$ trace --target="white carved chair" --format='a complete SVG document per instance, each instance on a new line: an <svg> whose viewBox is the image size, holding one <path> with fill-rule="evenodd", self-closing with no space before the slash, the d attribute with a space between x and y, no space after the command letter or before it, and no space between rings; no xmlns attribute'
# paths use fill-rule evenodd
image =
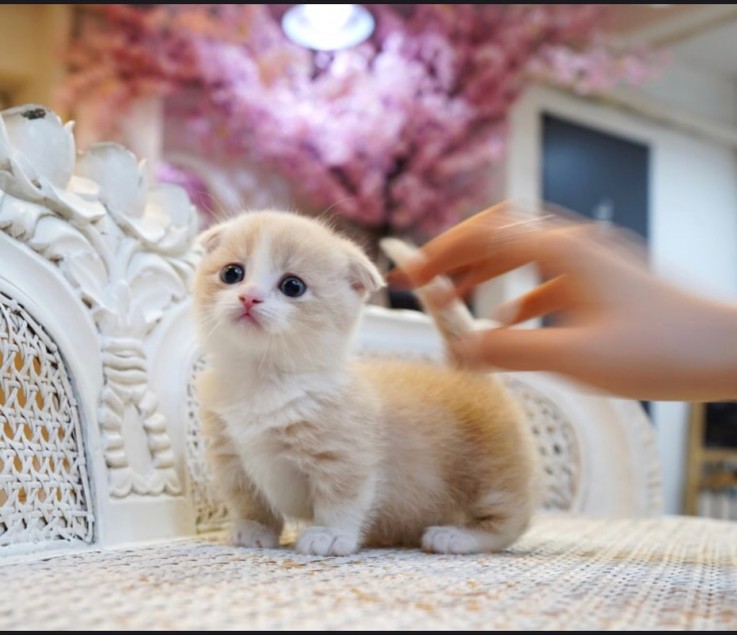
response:
<svg viewBox="0 0 737 635"><path fill-rule="evenodd" d="M181 188L147 182L145 167L122 145L98 143L77 154L71 125L46 108L29 105L0 112L0 556L93 546L98 548L194 535L222 527L226 511L212 490L198 432L197 400L192 381L202 363L194 339L189 307L189 285L197 255L192 246L198 228L194 209ZM510 374L505 377L526 408L539 443L547 478L543 509L596 516L651 516L661 513L660 482L652 427L638 403L585 394L559 379L542 374ZM358 342L362 354L413 356L438 359L442 350L436 332L423 313L367 307Z"/></svg>

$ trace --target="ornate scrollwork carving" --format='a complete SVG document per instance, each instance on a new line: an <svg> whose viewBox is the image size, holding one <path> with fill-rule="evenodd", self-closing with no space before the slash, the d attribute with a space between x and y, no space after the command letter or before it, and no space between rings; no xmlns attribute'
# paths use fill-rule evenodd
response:
<svg viewBox="0 0 737 635"><path fill-rule="evenodd" d="M186 299L189 281L194 266L192 244L197 228L196 212L184 190L173 185L149 185L144 167L128 149L115 143L93 144L86 152L77 155L71 122L65 125L53 111L33 104L0 111L0 230L33 249L61 271L91 315L98 330L103 363L103 387L99 400L98 418L109 477L109 490L112 497L124 497L130 494L181 494L182 487L174 467L174 456L165 416L159 411L157 395L151 390L146 341L168 311Z"/></svg>

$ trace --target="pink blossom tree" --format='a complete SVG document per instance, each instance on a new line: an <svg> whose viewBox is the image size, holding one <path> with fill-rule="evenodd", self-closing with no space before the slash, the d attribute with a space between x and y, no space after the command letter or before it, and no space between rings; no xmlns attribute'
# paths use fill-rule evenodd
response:
<svg viewBox="0 0 737 635"><path fill-rule="evenodd" d="M620 84L640 84L657 68L660 58L646 51L616 49L602 35L608 5L370 4L378 28L369 40L353 48L335 52L314 52L290 43L282 33L279 19L288 5L99 5L93 9L93 24L82 25L71 46L66 101L92 100L108 134L115 134L113 124L133 101L155 94L166 98L167 115L178 123L175 131L202 155L216 161L240 161L280 175L299 199L316 212L324 210L379 233L407 233L429 237L487 204L491 166L504 156L506 118L510 107L529 82L540 80L564 85L582 93L604 92ZM182 170L162 166L162 177L193 185Z"/></svg>

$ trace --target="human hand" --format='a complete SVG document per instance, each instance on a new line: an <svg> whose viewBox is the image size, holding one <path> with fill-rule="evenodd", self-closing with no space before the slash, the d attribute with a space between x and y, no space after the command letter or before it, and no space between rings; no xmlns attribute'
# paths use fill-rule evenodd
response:
<svg viewBox="0 0 737 635"><path fill-rule="evenodd" d="M388 274L389 284L419 287L441 273L454 280L456 293L462 295L478 283L530 263L535 263L544 282L528 293L499 307L494 316L503 326L474 332L458 340L452 352L469 367L551 371L624 397L653 400L719 401L737 398L737 307L690 293L651 273L643 248L622 230L557 213L535 217L506 202L473 216L422 246L423 259ZM520 330L513 326L548 314L555 320L552 326Z"/></svg>

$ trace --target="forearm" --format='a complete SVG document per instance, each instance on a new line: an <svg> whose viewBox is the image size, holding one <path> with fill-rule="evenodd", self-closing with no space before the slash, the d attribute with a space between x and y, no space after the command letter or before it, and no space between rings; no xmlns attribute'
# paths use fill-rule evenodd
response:
<svg viewBox="0 0 737 635"><path fill-rule="evenodd" d="M667 302L658 313L642 320L642 329L628 347L632 355L630 383L637 377L644 398L663 401L670 400L703 402L737 400L737 306L700 299L669 306Z"/></svg>
<svg viewBox="0 0 737 635"><path fill-rule="evenodd" d="M724 401L737 400L737 306L714 304L705 313L703 322L693 325L691 338L687 345L694 360L693 387L692 385L690 401Z"/></svg>

